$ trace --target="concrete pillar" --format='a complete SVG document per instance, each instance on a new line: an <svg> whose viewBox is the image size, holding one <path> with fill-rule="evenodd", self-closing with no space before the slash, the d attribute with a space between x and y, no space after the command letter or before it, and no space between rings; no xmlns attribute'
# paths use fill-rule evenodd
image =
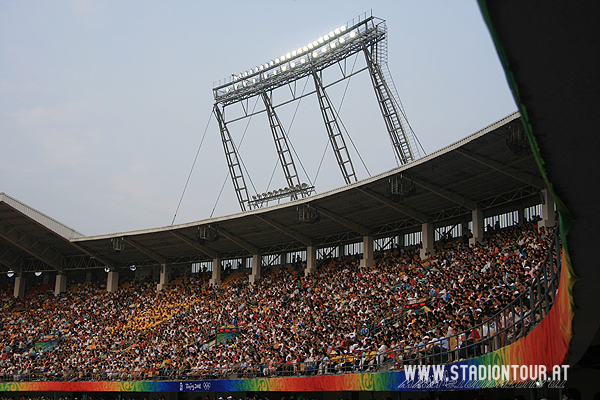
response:
<svg viewBox="0 0 600 400"><path fill-rule="evenodd" d="M525 217L524 213L524 209L522 205L521 204L517 210L518 226L523 226Z"/></svg>
<svg viewBox="0 0 600 400"><path fill-rule="evenodd" d="M215 286L219 286L221 283L221 268L222 270L221 262L221 258L216 258L214 259L213 260L213 266L212 277L209 282L211 285ZM254 264L253 267L254 269Z"/></svg>
<svg viewBox="0 0 600 400"><path fill-rule="evenodd" d="M86 282L91 282L92 280L92 272L93 271L89 270L87 271L86 272L86 279L85 277Z"/></svg>
<svg viewBox="0 0 600 400"><path fill-rule="evenodd" d="M338 256L341 261L344 257L345 256L344 251L344 246L341 242L338 247Z"/></svg>
<svg viewBox="0 0 600 400"><path fill-rule="evenodd" d="M314 246L308 246L307 249L306 261L305 276L309 276L308 275L316 270L316 247Z"/></svg>
<svg viewBox="0 0 600 400"><path fill-rule="evenodd" d="M157 291L161 291L162 290L166 287L168 283L167 266L166 264L162 264L160 265L159 276L159 282L157 285Z"/></svg>
<svg viewBox="0 0 600 400"><path fill-rule="evenodd" d="M112 270L108 272L106 289L107 288L108 293L116 292L118 289L118 283L119 273L116 271L112 271Z"/></svg>
<svg viewBox="0 0 600 400"><path fill-rule="evenodd" d="M282 268L286 267L287 263L286 262L286 255L288 255L284 252L282 253L280 253L280 262L281 268Z"/></svg>
<svg viewBox="0 0 600 400"><path fill-rule="evenodd" d="M50 274L48 272L44 272L42 276L42 284L44 285L48 285L50 280Z"/></svg>
<svg viewBox="0 0 600 400"><path fill-rule="evenodd" d="M25 293L25 278L22 273L17 273L19 274L15 276L14 291L14 297L17 298L23 298Z"/></svg>
<svg viewBox="0 0 600 400"><path fill-rule="evenodd" d="M374 264L374 242L372 236L363 236L363 256L360 262L360 267L372 267Z"/></svg>
<svg viewBox="0 0 600 400"><path fill-rule="evenodd" d="M435 238L434 233L434 228L432 223L426 223L422 225L422 247L420 253L421 260L426 258L426 253L435 254L434 242Z"/></svg>
<svg viewBox="0 0 600 400"><path fill-rule="evenodd" d="M484 228L484 220L482 211L480 209L472 210L472 226L473 230L472 232L473 236L469 240L469 245L473 245L477 242L483 240Z"/></svg>
<svg viewBox="0 0 600 400"><path fill-rule="evenodd" d="M398 236L398 244L397 249L399 250L403 248L404 246L404 241L405 237L404 233L400 233Z"/></svg>
<svg viewBox="0 0 600 400"><path fill-rule="evenodd" d="M56 276L55 289L55 296L59 296L61 293L66 292L66 274L62 273L59 272Z"/></svg>
<svg viewBox="0 0 600 400"><path fill-rule="evenodd" d="M543 199L542 210L542 220L538 224L539 228L540 227L552 228L556 222L554 213L555 203L551 194L548 189L543 189L542 192Z"/></svg>
<svg viewBox="0 0 600 400"><path fill-rule="evenodd" d="M252 256L252 273L249 278L249 283L254 283L259 281L261 277L261 263L262 259L260 255L256 254Z"/></svg>

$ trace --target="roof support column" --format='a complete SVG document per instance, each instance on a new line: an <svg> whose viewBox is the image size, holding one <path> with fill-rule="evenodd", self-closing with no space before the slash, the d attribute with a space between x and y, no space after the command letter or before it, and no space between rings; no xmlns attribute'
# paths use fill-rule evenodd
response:
<svg viewBox="0 0 600 400"><path fill-rule="evenodd" d="M435 253L434 240L435 236L434 235L434 228L432 223L426 223L422 225L422 247L420 253L421 260L427 258L427 253L433 254Z"/></svg>
<svg viewBox="0 0 600 400"><path fill-rule="evenodd" d="M517 210L518 216L518 226L523 226L525 218L524 208L522 204L521 204Z"/></svg>
<svg viewBox="0 0 600 400"><path fill-rule="evenodd" d="M119 274L118 272L111 269L108 273L107 279L107 283L106 287L108 293L112 293L117 291L118 289L118 284Z"/></svg>
<svg viewBox="0 0 600 400"><path fill-rule="evenodd" d="M475 244L483 239L484 231L483 233L484 226L484 222L483 213L481 209L476 209L472 211L472 226L473 230L472 234L473 236L469 239L469 243L471 246Z"/></svg>
<svg viewBox="0 0 600 400"><path fill-rule="evenodd" d="M552 228L555 224L556 220L555 219L555 214L554 209L555 207L555 203L551 194L547 188L541 191L543 197L542 212L542 219L539 223L539 227L544 227L547 229Z"/></svg>
<svg viewBox="0 0 600 400"><path fill-rule="evenodd" d="M308 246L307 248L306 259L306 263L305 274L303 275L307 276L314 272L316 268L316 247L314 246Z"/></svg>
<svg viewBox="0 0 600 400"><path fill-rule="evenodd" d="M66 292L66 274L64 274L64 272L59 271L56 276L55 287L55 296L59 296L61 293Z"/></svg>
<svg viewBox="0 0 600 400"><path fill-rule="evenodd" d="M17 298L23 298L25 293L25 277L24 277L22 272L20 272L15 276L14 289L14 297Z"/></svg>
<svg viewBox="0 0 600 400"><path fill-rule="evenodd" d="M252 273L249 278L249 282L251 283L255 283L259 281L261 277L261 267L262 257L258 254L254 254L252 257Z"/></svg>
<svg viewBox="0 0 600 400"><path fill-rule="evenodd" d="M372 236L363 236L363 256L360 262L360 267L367 267L369 268L375 265L374 258L374 242Z"/></svg>
<svg viewBox="0 0 600 400"><path fill-rule="evenodd" d="M211 278L209 283L214 286L217 287L221 284L221 268L222 270L221 262L222 262L221 258L215 258L214 260L213 258L213 263L212 278Z"/></svg>
<svg viewBox="0 0 600 400"><path fill-rule="evenodd" d="M157 285L157 292L159 292L164 289L167 286L168 282L167 265L168 264L164 263L160 265L160 269L159 282Z"/></svg>

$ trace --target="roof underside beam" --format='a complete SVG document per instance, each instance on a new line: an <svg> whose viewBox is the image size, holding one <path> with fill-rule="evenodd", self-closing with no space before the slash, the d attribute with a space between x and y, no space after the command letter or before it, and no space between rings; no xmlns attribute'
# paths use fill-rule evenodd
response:
<svg viewBox="0 0 600 400"><path fill-rule="evenodd" d="M9 249L0 246L0 263L11 269L21 268L23 264L23 257L20 255L14 252Z"/></svg>
<svg viewBox="0 0 600 400"><path fill-rule="evenodd" d="M266 217L260 215L256 215L257 218L289 236L296 240L300 241L302 243L307 246L311 246L314 241L310 238L293 230L288 228L281 224Z"/></svg>
<svg viewBox="0 0 600 400"><path fill-rule="evenodd" d="M315 205L311 203L311 207L315 208L322 214L334 221L346 227L359 233L363 236L369 236L372 230L359 224L346 218L342 217L323 208Z"/></svg>
<svg viewBox="0 0 600 400"><path fill-rule="evenodd" d="M490 159L462 148L454 150L458 153L470 159L504 174L525 183L540 189L546 188L543 179L534 176L527 173L508 166L503 165L499 162Z"/></svg>
<svg viewBox="0 0 600 400"><path fill-rule="evenodd" d="M428 216L424 213L399 203L396 203L384 196L369 189L363 188L356 189L369 196L406 215L417 220L422 223L426 223L428 220Z"/></svg>
<svg viewBox="0 0 600 400"><path fill-rule="evenodd" d="M444 188L413 176L411 178L414 183L419 186L429 191L447 199L459 205L464 206L472 210L478 209L476 202L464 196L457 193Z"/></svg>
<svg viewBox="0 0 600 400"><path fill-rule="evenodd" d="M156 261L160 264L166 264L166 259L162 256L147 248L141 245L130 238L128 238L124 237L123 240L128 243L132 245L133 247L142 252Z"/></svg>
<svg viewBox="0 0 600 400"><path fill-rule="evenodd" d="M113 261L106 258L99 253L90 249L83 245L74 242L70 242L70 244L87 254L90 258L94 258L105 265L106 266L113 268L117 268L117 264L113 262Z"/></svg>
<svg viewBox="0 0 600 400"><path fill-rule="evenodd" d="M59 271L63 270L65 263L65 259L64 255L48 246L44 245L36 239L22 232L7 224L0 222L0 236L6 240L32 256L49 265L53 268Z"/></svg>
<svg viewBox="0 0 600 400"><path fill-rule="evenodd" d="M170 231L171 234L183 241L187 244L205 254L210 257L214 259L219 258L219 254L215 251L205 246L198 243L192 239L178 232Z"/></svg>
<svg viewBox="0 0 600 400"><path fill-rule="evenodd" d="M232 234L220 227L217 227L217 231L228 239L235 243L239 246L245 249L251 253L252 254L261 254L260 249L259 249L255 246L236 236Z"/></svg>

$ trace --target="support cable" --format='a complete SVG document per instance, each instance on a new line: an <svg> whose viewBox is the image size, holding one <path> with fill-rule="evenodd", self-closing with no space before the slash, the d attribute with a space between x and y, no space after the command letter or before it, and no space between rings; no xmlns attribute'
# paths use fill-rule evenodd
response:
<svg viewBox="0 0 600 400"><path fill-rule="evenodd" d="M290 132L296 117L302 97L301 97L300 97L288 128L284 133L288 142L303 170L311 186L314 186L305 168L289 137L289 132ZM271 184L279 161L279 159L275 164L269 182L267 186L267 192ZM309 79L306 79L305 84L302 90L301 96L304 94L307 84Z"/></svg>
<svg viewBox="0 0 600 400"><path fill-rule="evenodd" d="M194 168L198 158L200 150L204 141L210 122L211 122L213 113L211 112L207 123L200 143L197 151L190 171L184 187L183 191L176 209L175 214L171 223L172 226L175 220L182 201L188 185Z"/></svg>

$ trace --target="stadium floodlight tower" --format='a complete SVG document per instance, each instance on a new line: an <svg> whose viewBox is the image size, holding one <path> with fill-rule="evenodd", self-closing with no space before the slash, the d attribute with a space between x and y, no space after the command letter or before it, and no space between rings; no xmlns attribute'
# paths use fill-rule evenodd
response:
<svg viewBox="0 0 600 400"><path fill-rule="evenodd" d="M379 105L398 163L405 164L412 162L421 156L415 135L408 123L387 65L387 28L384 20L373 16L369 12L362 15L309 43L270 61L215 83L213 90L215 102L213 111L218 121L224 150L235 191L242 211L263 206L270 200L288 197L292 200L308 196L314 192L314 187L300 182L293 158L289 149L288 140L275 109L279 106L312 94L316 93L329 140L346 184L357 181L356 174L340 127L339 116L328 96L323 83L322 72L332 65L339 64L342 77L330 86L365 70L369 72ZM288 187L249 198L238 150L229 133L228 123L260 113L267 112L273 137ZM298 94L292 89L292 99L278 105L273 105L271 93L276 89L287 85L291 87L297 80L312 77L315 87L313 92ZM244 107L244 116L225 121L225 107L244 102L256 96L262 97L265 109L258 112L250 111L248 107ZM348 57L364 52L366 66L356 71L349 71L341 65Z"/></svg>

